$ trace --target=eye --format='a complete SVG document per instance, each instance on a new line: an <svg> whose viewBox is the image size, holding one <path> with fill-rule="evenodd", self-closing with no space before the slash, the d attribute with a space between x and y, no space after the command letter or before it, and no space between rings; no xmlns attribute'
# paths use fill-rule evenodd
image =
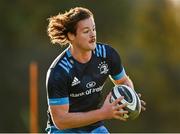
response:
<svg viewBox="0 0 180 134"><path fill-rule="evenodd" d="M84 30L83 33L88 33L90 31L88 30Z"/></svg>
<svg viewBox="0 0 180 134"><path fill-rule="evenodd" d="M93 31L96 31L96 28L94 26Z"/></svg>

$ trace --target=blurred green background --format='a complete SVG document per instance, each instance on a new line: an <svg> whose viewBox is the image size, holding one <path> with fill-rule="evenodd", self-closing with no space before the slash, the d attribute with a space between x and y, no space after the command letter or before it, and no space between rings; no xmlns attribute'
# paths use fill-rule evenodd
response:
<svg viewBox="0 0 180 134"><path fill-rule="evenodd" d="M105 125L109 128L110 132L180 132L180 55L180 0L96 0L53 0L49 1L37 0L0 0L0 72L1 76L0 81L0 104L1 108L0 113L0 132L29 132L29 64L33 61L37 62L39 71L38 77L39 109L39 115L38 119L39 127L39 132L45 132L46 122L47 119L46 114L47 106L46 97L45 82L46 72L49 66L56 56L64 49L57 45L52 45L47 35L46 29L48 24L47 18L76 6L81 6L89 8L94 14L97 30L97 41L111 44L120 54L127 73L133 81L137 92L141 92L143 98L147 103L147 111L141 114L139 118L133 121L123 122L115 120L111 120L105 121ZM108 79L104 89L105 93L109 91L113 85Z"/></svg>

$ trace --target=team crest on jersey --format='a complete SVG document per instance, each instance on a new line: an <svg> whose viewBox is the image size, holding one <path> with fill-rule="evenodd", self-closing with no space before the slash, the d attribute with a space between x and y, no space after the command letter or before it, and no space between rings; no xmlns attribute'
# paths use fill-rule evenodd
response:
<svg viewBox="0 0 180 134"><path fill-rule="evenodd" d="M108 70L109 71L107 63L104 61L102 62L98 65L98 67L100 70L100 74L107 74Z"/></svg>

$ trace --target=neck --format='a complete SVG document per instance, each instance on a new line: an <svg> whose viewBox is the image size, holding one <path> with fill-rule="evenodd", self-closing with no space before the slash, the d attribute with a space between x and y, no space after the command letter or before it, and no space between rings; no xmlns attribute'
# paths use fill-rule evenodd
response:
<svg viewBox="0 0 180 134"><path fill-rule="evenodd" d="M86 63L91 59L92 51L84 51L76 48L71 45L70 50L71 54L75 60L76 59L78 62L82 63Z"/></svg>

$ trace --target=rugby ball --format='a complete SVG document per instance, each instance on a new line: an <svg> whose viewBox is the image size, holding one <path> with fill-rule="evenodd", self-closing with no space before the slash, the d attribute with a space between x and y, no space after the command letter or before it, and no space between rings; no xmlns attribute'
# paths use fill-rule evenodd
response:
<svg viewBox="0 0 180 134"><path fill-rule="evenodd" d="M121 102L119 102L119 106L121 104L127 103L127 106L123 109L128 111L128 114L124 114L123 117L124 118L132 119L132 120L137 118L139 115L141 111L141 104L139 96L137 94L134 89L132 89L126 85L115 85L112 90L111 93L110 102L112 102L121 97L122 96L124 96L124 99L121 100Z"/></svg>

